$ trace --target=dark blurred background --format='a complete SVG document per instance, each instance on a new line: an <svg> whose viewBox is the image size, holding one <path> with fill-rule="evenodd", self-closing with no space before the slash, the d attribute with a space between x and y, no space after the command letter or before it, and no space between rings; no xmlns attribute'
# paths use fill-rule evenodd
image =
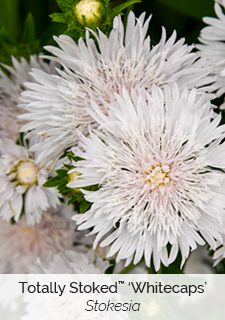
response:
<svg viewBox="0 0 225 320"><path fill-rule="evenodd" d="M138 3L130 7L124 11L125 18L130 8L135 12L137 17L145 10L147 15L154 14L150 26L150 30L151 38L157 43L161 36L161 26L165 26L167 31L167 35L170 35L175 28L177 30L178 38L185 37L187 43L197 42L197 38L201 29L205 25L202 21L202 17L207 16L215 16L214 9L214 0L143 0L142 3ZM51 22L50 14L56 12L61 12L55 0L0 0L0 48L5 49L3 42L7 36L8 42L16 43L25 37L23 32L25 19L29 11L33 15L36 39L41 39L40 46L44 45L51 41L52 34L58 34L63 31L63 25ZM125 1L116 0L111 2L112 7L113 7Z"/></svg>

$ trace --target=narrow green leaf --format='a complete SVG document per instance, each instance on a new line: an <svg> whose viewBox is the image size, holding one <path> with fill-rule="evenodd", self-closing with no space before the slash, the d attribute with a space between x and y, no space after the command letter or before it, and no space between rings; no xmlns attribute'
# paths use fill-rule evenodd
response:
<svg viewBox="0 0 225 320"><path fill-rule="evenodd" d="M46 182L42 185L47 188L56 187L58 186L62 179L60 176L56 176L50 179Z"/></svg>
<svg viewBox="0 0 225 320"><path fill-rule="evenodd" d="M24 27L24 43L31 45L32 45L35 40L35 26L32 14L30 13L29 12L25 20Z"/></svg>
<svg viewBox="0 0 225 320"><path fill-rule="evenodd" d="M131 5L137 3L141 3L141 0L132 0L125 2L118 6L113 8L114 14L118 14L125 9Z"/></svg>

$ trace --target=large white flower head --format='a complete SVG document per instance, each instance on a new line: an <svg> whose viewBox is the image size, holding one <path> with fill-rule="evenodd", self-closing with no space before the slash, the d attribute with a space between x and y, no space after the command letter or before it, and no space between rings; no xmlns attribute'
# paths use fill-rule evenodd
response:
<svg viewBox="0 0 225 320"><path fill-rule="evenodd" d="M93 192L81 189L85 196L86 200L93 203L92 208L82 215L75 215L74 220L81 225L78 229L93 228L92 234L98 233L94 243L94 247L103 237L107 236L100 245L104 246L111 245L108 257L118 252L117 262L121 259L127 259L127 265L134 259L134 264L138 263L144 254L146 263L149 267L152 253L155 269L159 269L161 260L166 266L175 259L180 248L182 256L182 265L189 254L190 248L195 249L197 244L204 244L203 237L212 247L216 246L214 239L220 239L224 232L225 210L225 174L215 168L225 168L225 151L224 146L221 142L225 135L225 126L218 126L221 118L218 114L212 122L212 112L210 102L204 103L204 96L199 96L194 88L189 94L187 88L180 95L178 87L174 84L173 89L165 87L165 93L159 88L154 87L151 96L141 89L138 94L132 91L132 99L127 91L123 89L123 98L116 93L114 104L102 103L108 112L108 118L95 102L91 103L93 108L88 110L92 116L101 126L101 131L90 132L90 139L80 134L80 148L73 148L74 154L84 159L75 163L76 168L72 170L81 174L67 185L73 189L96 184L100 186L99 190ZM171 243L171 249L168 258L167 243Z"/></svg>
<svg viewBox="0 0 225 320"><path fill-rule="evenodd" d="M33 76L32 78L29 73L32 68L40 69L48 73L55 73L54 69L55 63L48 64L35 55L29 57L30 59L29 64L23 57L19 62L12 56L12 61L13 67L3 65L4 68L9 72L10 76L8 76L0 69L0 138L9 138L15 141L18 139L19 135L20 128L27 122L26 120L18 119L17 116L24 113L23 109L16 107L19 102L18 98L21 92L25 89L22 83L29 81L34 82Z"/></svg>
<svg viewBox="0 0 225 320"><path fill-rule="evenodd" d="M205 62L198 53L191 52L193 47L184 45L184 38L176 42L176 32L166 41L166 30L163 28L161 41L153 48L150 44L150 38L146 36L150 18L144 23L144 13L137 20L131 11L128 18L126 33L120 15L114 19L113 28L108 38L100 30L97 35L92 31L97 42L98 48L89 36L89 30L86 34L86 45L81 38L77 45L70 37L63 35L55 39L61 49L52 46L45 48L57 57L51 57L62 65L63 70L58 70L59 76L50 76L38 70L34 71L32 75L39 84L25 83L30 90L24 91L20 99L25 103L20 106L31 113L19 118L32 121L21 129L27 131L32 130L32 134L39 134L47 137L44 143L34 146L32 150L42 150L37 161L54 161L63 153L65 149L76 145L78 140L76 127L80 129L84 135L88 135L88 125L96 126L92 117L86 111L85 107L91 105L92 98L97 104L102 105L101 99L109 101L114 91L120 94L123 86L130 92L140 86L151 92L153 84L162 87L166 84L170 84L177 81L181 90L185 85L192 89L195 85L205 91L204 85L213 80L207 78L208 71L204 68Z"/></svg>
<svg viewBox="0 0 225 320"><path fill-rule="evenodd" d="M216 14L218 18L208 17L203 18L203 21L209 26L204 27L201 31L199 40L202 44L197 45L197 47L200 51L202 56L207 59L206 65L213 67L212 75L215 79L214 87L218 90L216 94L218 97L225 93L225 42L224 44L225 38L225 16L221 7L218 2L225 8L225 1L217 1L214 6Z"/></svg>
<svg viewBox="0 0 225 320"><path fill-rule="evenodd" d="M29 152L27 148L16 144L11 139L5 139L0 141L0 154L3 154L0 158L0 217L8 221L13 217L16 222L19 220L23 206L28 225L32 225L36 222L40 222L42 216L42 212L45 211L50 207L56 208L59 203L58 193L56 188L50 188L48 189L42 186L47 180L51 173L43 166L34 164L36 155Z"/></svg>
<svg viewBox="0 0 225 320"><path fill-rule="evenodd" d="M66 205L62 205L56 209L49 209L48 211L44 212L40 223L32 226L29 226L24 215L22 217L17 223L13 224L0 219L0 273L21 273L23 274L28 272L28 266L35 265L37 258L41 259L45 263L49 261L49 253L55 254L63 250L73 250L73 242L81 242L84 235L83 232L74 232L74 224L71 218L71 212ZM87 249L76 246L76 250L87 250Z"/></svg>

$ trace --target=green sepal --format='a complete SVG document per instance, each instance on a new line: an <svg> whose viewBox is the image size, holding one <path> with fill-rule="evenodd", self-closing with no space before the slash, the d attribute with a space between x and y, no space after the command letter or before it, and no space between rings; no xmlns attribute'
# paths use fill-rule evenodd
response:
<svg viewBox="0 0 225 320"><path fill-rule="evenodd" d="M68 20L64 14L65 13L54 13L49 16L51 17L53 21L61 23L68 24Z"/></svg>

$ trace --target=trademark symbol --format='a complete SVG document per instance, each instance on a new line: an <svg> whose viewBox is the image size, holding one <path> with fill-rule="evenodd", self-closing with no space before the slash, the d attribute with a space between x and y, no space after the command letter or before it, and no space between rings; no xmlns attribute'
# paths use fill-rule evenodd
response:
<svg viewBox="0 0 225 320"><path fill-rule="evenodd" d="M124 281L118 281L118 284L124 284Z"/></svg>

